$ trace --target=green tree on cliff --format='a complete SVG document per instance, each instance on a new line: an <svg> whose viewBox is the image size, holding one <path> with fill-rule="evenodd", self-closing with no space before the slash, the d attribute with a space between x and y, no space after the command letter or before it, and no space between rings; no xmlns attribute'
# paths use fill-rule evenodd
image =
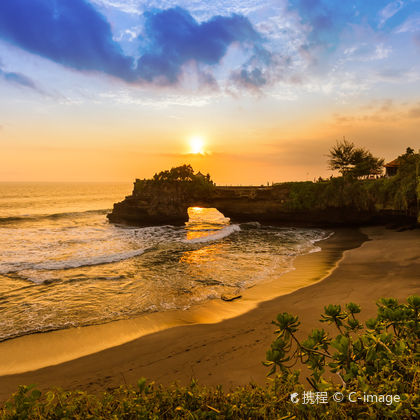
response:
<svg viewBox="0 0 420 420"><path fill-rule="evenodd" d="M184 165L173 168L169 170L162 171L154 175L153 179L154 181L169 182L178 182L185 181L190 182L195 179L194 171L191 165Z"/></svg>
<svg viewBox="0 0 420 420"><path fill-rule="evenodd" d="M396 203L403 208L416 208L418 217L420 217L419 213L420 197L420 153L416 153L411 147L407 147L406 152L398 157L398 161L399 165L397 173L390 181L395 192Z"/></svg>
<svg viewBox="0 0 420 420"><path fill-rule="evenodd" d="M214 188L214 184L209 174L205 175L205 176L200 173L195 174L191 165L184 164L184 165L172 168L169 170L165 170L155 174L151 180L146 180L141 183L139 182L136 188L137 191L141 191L141 188L145 185L163 185L167 184L175 186L184 191L188 191L189 194L199 196L210 192Z"/></svg>
<svg viewBox="0 0 420 420"><path fill-rule="evenodd" d="M363 148L358 148L351 142L344 138L342 141L337 141L335 145L330 149L328 157L329 169L333 170L337 170L344 176L349 176L357 178L367 177L371 175L377 175L381 174L384 160L373 156L369 151Z"/></svg>

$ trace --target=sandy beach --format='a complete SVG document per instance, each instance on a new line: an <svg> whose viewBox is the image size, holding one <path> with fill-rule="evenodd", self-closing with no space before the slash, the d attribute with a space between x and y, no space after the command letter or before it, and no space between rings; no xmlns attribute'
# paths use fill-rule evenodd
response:
<svg viewBox="0 0 420 420"><path fill-rule="evenodd" d="M265 358L265 353L274 337L271 322L279 312L288 312L299 315L302 325L299 333L302 337L319 325L318 320L325 304L344 304L351 301L360 304L362 308L361 319L365 320L376 313L375 301L381 297L393 297L403 299L420 291L420 230L397 232L379 226L359 229L341 229L329 239L321 243L322 251L296 258L294 265L297 269L284 275L283 280L290 276L296 281L300 280L303 287L289 294L266 285L252 289L244 294L243 298L235 302L213 303L189 322L208 322L189 325L173 322L174 327L148 334L134 340L63 363L28 372L0 377L0 399L4 400L21 384L36 384L42 389L57 387L98 392L127 384L135 383L141 376L159 383L167 384L172 382L187 383L193 378L206 385L222 384L225 388L250 382L265 383L267 370L260 364ZM36 341L42 335L44 343L50 333L28 337L25 342L25 350L28 358L37 352ZM231 317L236 311L243 314ZM77 336L83 341L83 332ZM206 321L203 314L209 316Z"/></svg>

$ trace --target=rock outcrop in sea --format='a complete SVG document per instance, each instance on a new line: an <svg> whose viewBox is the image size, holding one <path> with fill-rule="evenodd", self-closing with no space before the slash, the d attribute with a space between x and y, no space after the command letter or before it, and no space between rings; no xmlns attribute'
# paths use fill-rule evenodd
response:
<svg viewBox="0 0 420 420"><path fill-rule="evenodd" d="M300 182L276 184L272 186L215 186L208 175L195 174L190 166L185 166L155 174L153 179L135 181L132 195L126 197L122 202L116 203L108 218L111 222L141 226L163 225L168 224L180 225L188 221L188 207L208 207L215 208L235 222L247 222L254 221L289 225L320 226L360 225L396 222L404 224L412 224L416 222L417 211L412 205L407 210L381 198L370 183L368 189L365 181L350 181L339 178L323 182Z"/></svg>

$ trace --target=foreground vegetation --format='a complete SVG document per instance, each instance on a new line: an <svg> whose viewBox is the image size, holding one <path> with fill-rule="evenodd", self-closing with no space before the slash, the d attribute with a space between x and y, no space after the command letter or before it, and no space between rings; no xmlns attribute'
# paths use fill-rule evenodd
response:
<svg viewBox="0 0 420 420"><path fill-rule="evenodd" d="M210 389L193 382L187 387L172 386L166 388L147 383L145 379L140 379L136 387L125 387L97 396L78 391L68 392L57 390L42 393L32 386L21 386L18 391L0 410L0 419L269 419L318 418L322 419L361 418L389 418L400 419L419 418L419 380L420 296L411 296L405 304L400 304L394 299L383 299L378 302L378 313L376 318L367 321L364 327L357 317L361 307L351 302L344 311L339 305L328 305L320 321L337 327L338 335L331 337L322 329L314 330L305 341L301 341L295 336L299 326L298 318L287 313L279 314L276 321L276 337L267 353L267 361L263 363L270 367L271 384L266 387L252 385L237 388L228 392L220 387ZM304 386L293 366L299 360L309 368L310 374L306 379L312 390ZM382 402L372 398L366 402L358 399L366 395L399 396L393 400L387 398ZM342 402L335 401L332 397L337 393L344 396ZM290 401L292 393L295 402Z"/></svg>
<svg viewBox="0 0 420 420"><path fill-rule="evenodd" d="M324 180L320 179L316 182L292 182L288 183L290 190L289 198L286 204L289 209L298 211L313 210L324 210L330 208L347 208L362 212L374 212L384 210L395 211L413 217L418 216L420 195L420 175L419 171L420 161L420 154L414 153L412 149L408 148L406 153L398 157L400 164L397 174L391 177L383 177L371 179L367 178L361 179L348 168L343 176Z"/></svg>

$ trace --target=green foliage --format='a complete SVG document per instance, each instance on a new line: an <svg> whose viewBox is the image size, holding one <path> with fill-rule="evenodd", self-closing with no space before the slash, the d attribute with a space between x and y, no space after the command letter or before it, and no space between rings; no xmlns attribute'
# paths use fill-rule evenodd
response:
<svg viewBox="0 0 420 420"><path fill-rule="evenodd" d="M367 177L371 175L381 175L384 160L375 157L367 150L363 148L356 148L354 144L343 138L343 141L337 141L335 145L329 150L329 168L332 170L339 170L343 176L349 176L358 178L363 177Z"/></svg>
<svg viewBox="0 0 420 420"><path fill-rule="evenodd" d="M388 178L368 179L363 180L352 177L338 177L325 181L315 182L292 182L284 184L289 188L289 195L285 205L287 209L296 211L321 210L332 208L348 208L363 212L373 212L381 210L390 210L402 212L411 216L417 216L418 203L420 196L420 154L410 153L400 156L400 165L397 175Z"/></svg>
<svg viewBox="0 0 420 420"><path fill-rule="evenodd" d="M195 174L191 165L184 165L159 172L155 174L152 179L145 179L141 180L137 179L134 185L133 195L140 195L152 189L165 191L168 189L174 189L181 194L185 193L191 196L204 196L214 188L214 184L209 175Z"/></svg>
<svg viewBox="0 0 420 420"><path fill-rule="evenodd" d="M418 418L419 386L419 331L420 296L410 296L405 304L400 304L394 299L381 299L378 303L378 317L368 321L365 328L355 317L360 311L359 305L350 302L344 309L339 305L329 305L325 307L322 322L335 326L339 333L333 338L323 329L314 329L302 343L296 336L300 325L298 317L287 313L279 314L274 322L276 338L267 353L267 360L264 364L270 367L272 376L278 368L281 372L273 377L270 384L264 387L251 384L224 392L221 386L210 388L199 386L194 380L187 388L176 385L167 387L157 386L143 378L138 381L137 386L123 387L96 396L77 391L52 390L42 393L33 386L20 386L18 390L0 409L0 420L81 419L293 419L386 418L401 419ZM331 396L338 391L346 395L354 391L353 399L369 394L385 395L399 395L401 400L387 403L373 402L354 403L347 400L336 402L330 397L325 404L293 403L290 398L295 392L301 397L307 391L299 381L299 372L292 369L297 360L308 366L311 373L307 378L309 383L316 392L327 392ZM331 379L331 373L339 378L339 384Z"/></svg>
<svg viewBox="0 0 420 420"><path fill-rule="evenodd" d="M311 182L294 182L285 184L289 187L289 196L286 202L286 207L290 210L302 211L311 210L324 210L330 208L348 208L363 211L372 211L380 201L377 193L371 189L373 183L379 182L382 180L358 180L354 178L344 177L338 178L331 178L330 180L315 183Z"/></svg>
<svg viewBox="0 0 420 420"><path fill-rule="evenodd" d="M184 165L177 167L172 168L169 170L162 171L154 175L151 181L155 183L178 183L182 182L197 183L206 183L213 184L208 173L206 176L199 174L194 174L194 171L191 165Z"/></svg>
<svg viewBox="0 0 420 420"><path fill-rule="evenodd" d="M180 182L184 181L191 182L195 179L194 171L191 165L184 165L177 167L157 173L153 176L153 181L158 182Z"/></svg>
<svg viewBox="0 0 420 420"><path fill-rule="evenodd" d="M360 313L360 307L353 303L347 304L344 311L340 305L329 305L324 308L324 313L321 317L321 321L335 326L338 332L335 337L331 337L323 330L314 329L305 341L299 341L296 335L299 319L287 313L279 314L275 323L279 328L274 332L277 336L267 353L265 365L270 367L269 375L273 375L278 367L283 375L292 374L291 367L298 361L306 365L311 373L306 379L315 391L341 392L348 395L352 392L359 396L363 393L379 395L399 395L402 400L388 405L375 403L361 405L354 404L347 407L353 417L415 418L420 414L417 410L419 401L419 390L420 362L419 351L420 329L420 296L410 296L405 304L399 304L396 299L382 299L377 303L378 309L377 317L366 322L366 328L354 315ZM331 373L336 374L341 384L331 379ZM329 373L325 374L328 367Z"/></svg>
<svg viewBox="0 0 420 420"><path fill-rule="evenodd" d="M303 388L297 381L296 374L285 374L274 379L271 385L266 387L251 385L236 388L228 392L223 391L222 387L208 388L200 386L194 381L187 387L176 386L164 387L146 383L145 379L139 380L139 387L122 387L111 392L95 396L79 391L67 392L60 390L48 391L42 394L38 391L33 396L34 388L22 386L0 410L0 420L14 420L109 419L169 419L233 419L237 420L250 419L272 419L317 418L322 419L343 418L346 412L339 404L332 402L327 406L309 406L293 404L290 400L290 394L294 392L302 392Z"/></svg>
<svg viewBox="0 0 420 420"><path fill-rule="evenodd" d="M309 182L311 181L306 182L290 182L282 184L289 187L289 195L287 200L286 205L290 210L309 210L318 208L320 204L319 198L321 193L325 190L325 184Z"/></svg>
<svg viewBox="0 0 420 420"><path fill-rule="evenodd" d="M417 205L420 195L420 179L419 175L420 155L413 152L413 149L407 147L407 152L398 157L399 165L397 175L379 180L380 181L373 186L374 192L378 197L386 206L391 207L397 210L402 210L414 215L417 209Z"/></svg>

